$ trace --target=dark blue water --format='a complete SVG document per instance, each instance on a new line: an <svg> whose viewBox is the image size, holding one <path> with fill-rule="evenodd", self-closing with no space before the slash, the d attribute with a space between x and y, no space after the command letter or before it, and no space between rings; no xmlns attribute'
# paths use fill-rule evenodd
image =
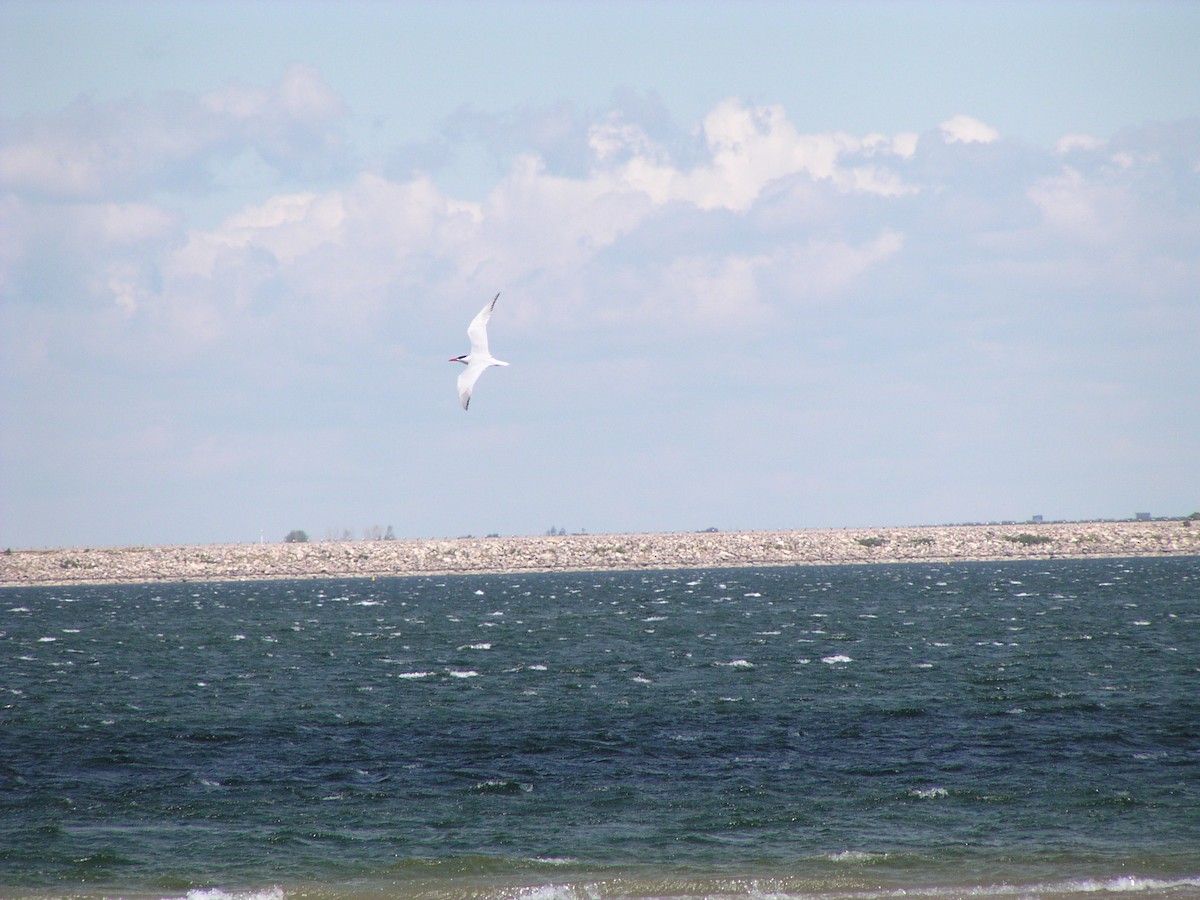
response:
<svg viewBox="0 0 1200 900"><path fill-rule="evenodd" d="M773 569L5 589L0 592L0 895L135 896L668 897L1200 895L1200 559L1161 559Z"/></svg>

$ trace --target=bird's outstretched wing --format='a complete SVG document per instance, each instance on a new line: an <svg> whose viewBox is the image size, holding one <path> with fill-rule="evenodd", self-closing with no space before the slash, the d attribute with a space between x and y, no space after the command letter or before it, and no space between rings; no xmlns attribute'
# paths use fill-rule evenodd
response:
<svg viewBox="0 0 1200 900"><path fill-rule="evenodd" d="M498 292L494 299L482 309L474 318L468 327L467 332L471 345L471 355L478 356L489 356L487 332L487 325L496 302L500 294ZM460 392L463 377L466 373L460 377ZM475 378L479 376L477 372Z"/></svg>
<svg viewBox="0 0 1200 900"><path fill-rule="evenodd" d="M464 410L468 409L472 391L476 382L484 370L489 367L487 363L476 361L467 365L465 369L458 375L457 384L461 404Z"/></svg>

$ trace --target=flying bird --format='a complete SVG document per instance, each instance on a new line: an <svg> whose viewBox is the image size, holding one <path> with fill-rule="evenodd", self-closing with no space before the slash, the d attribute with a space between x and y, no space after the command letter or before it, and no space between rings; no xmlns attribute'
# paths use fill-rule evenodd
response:
<svg viewBox="0 0 1200 900"><path fill-rule="evenodd" d="M473 388L477 380L485 369L492 366L509 366L507 362L494 358L488 349L487 325L499 294L480 311L471 322L467 330L471 345L470 353L450 359L450 361L463 363L467 368L458 375L457 384L460 401L464 411L468 408Z"/></svg>

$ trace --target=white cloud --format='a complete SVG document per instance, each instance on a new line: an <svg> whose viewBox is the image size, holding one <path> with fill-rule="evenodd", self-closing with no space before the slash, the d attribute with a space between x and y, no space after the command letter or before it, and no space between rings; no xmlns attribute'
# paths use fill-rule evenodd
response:
<svg viewBox="0 0 1200 900"><path fill-rule="evenodd" d="M551 320L560 327L583 328L593 318L609 327L690 328L719 336L741 328L767 330L801 311L862 301L861 288L885 265L890 276L919 285L945 272L1000 271L1010 254L1008 273L1043 273L1050 283L1075 283L1087 246L1115 247L1162 212L1137 203L1134 185L1111 163L1086 172L1062 165L1065 149L1097 146L1079 136L1067 136L1053 153L1001 154L1003 166L983 170L962 144L999 141L995 129L964 115L942 124L943 140L922 154L916 134L801 134L779 106L751 106L730 99L715 106L702 122L703 153L682 163L640 125L612 113L586 128L591 167L563 174L536 153L520 154L480 201L459 200L426 177L392 178L364 171L330 189L279 193L233 211L213 227L189 227L182 214L148 201L99 196L92 202L44 204L35 197L5 200L17 214L0 242L0 288L12 292L42 263L33 253L48 233L74 258L63 274L131 323L142 321L146 338L191 349L229 340L250 340L280 331L320 339L371 340L380 323L401 315L408 326L393 339L410 344L448 301L523 285L525 300L515 302L514 321ZM136 108L142 134L168 135L150 155L215 153L214 122L228 153L267 145L262 136L313 125L318 140L345 113L341 102L309 67L292 67L270 88L225 87L191 103L182 123L154 103ZM25 135L48 129L65 142L64 160L88 159L86 129L63 129L61 116L48 124L26 123ZM122 163L96 165L89 190L119 194ZM1160 165L1150 144L1126 147L1142 168ZM1158 269L1185 283L1191 270L1160 259ZM1036 225L1013 213L1014 196L1038 213ZM1046 274L1067 245L1056 282ZM158 184L171 184L171 176L160 168Z"/></svg>
<svg viewBox="0 0 1200 900"><path fill-rule="evenodd" d="M595 160L601 165L609 165L632 157L657 165L670 165L669 155L665 148L651 139L638 124L621 121L618 117L611 115L605 121L591 126L588 131L588 144Z"/></svg>
<svg viewBox="0 0 1200 900"><path fill-rule="evenodd" d="M0 185L7 189L30 191L55 196L91 195L101 190L102 182L98 171L97 148L77 145L70 137L44 133L27 134L16 140L7 140L0 148Z"/></svg>
<svg viewBox="0 0 1200 900"><path fill-rule="evenodd" d="M1079 171L1067 167L1061 175L1039 180L1029 188L1028 193L1041 212L1045 225L1061 234L1096 242L1111 242L1126 224L1112 214L1115 210L1102 208L1118 200L1119 190L1111 188L1100 188L1089 183Z"/></svg>
<svg viewBox="0 0 1200 900"><path fill-rule="evenodd" d="M294 261L317 245L337 239L339 226L344 218L339 191L323 196L311 193L275 196L260 206L249 207L230 217L219 228L206 232L193 232L184 247L171 255L168 263L170 275L177 276L194 275L207 278L212 277L219 260L233 251L254 248L268 252L279 263L286 264Z"/></svg>
<svg viewBox="0 0 1200 900"><path fill-rule="evenodd" d="M832 296L849 289L859 277L872 268L894 257L902 251L904 244L903 234L889 230L862 244L825 240L817 241L798 249L794 256L794 272L801 276L797 281L797 293L809 296Z"/></svg>
<svg viewBox="0 0 1200 900"><path fill-rule="evenodd" d="M337 164L343 151L341 121L346 112L344 104L322 81L312 66L289 66L276 84L267 89L231 86L198 98L184 94L162 95L148 102L130 101L99 104L82 98L54 116L8 120L0 130L0 189L27 195L77 199L110 199L167 190L200 191L211 185L214 165L251 150L281 172L308 174L326 171Z"/></svg>
<svg viewBox="0 0 1200 900"><path fill-rule="evenodd" d="M118 309L129 316L136 313L141 305L150 297L150 291L146 281L144 269L136 263L129 261L114 261L106 266L102 275L103 280L99 289L109 293Z"/></svg>
<svg viewBox="0 0 1200 900"><path fill-rule="evenodd" d="M297 494L278 469L306 485L326 483L331 510L344 503L345 486L405 509L418 504L405 484L453 484L479 416L459 417L446 358L461 344L466 317L498 289L506 296L495 348L512 361L480 415L502 410L513 503L561 502L555 494L627 494L627 459L642 459L631 515L673 459L680 503L706 478L724 495L763 493L785 516L811 499L799 493L839 472L864 505L917 469L964 492L1017 459L1070 475L1079 445L1105 445L1115 432L1163 435L1158 424L1193 408L1195 299L1200 293L1200 207L1194 179L1200 128L1141 129L1102 141L1068 135L1050 151L1002 140L990 126L959 116L929 136L801 132L781 108L726 101L711 109L690 141L652 116L527 111L474 123L497 130L488 183L468 198L430 177L363 168L297 181L277 177L338 160L345 110L314 70L297 67L268 87L229 86L202 96L73 107L56 116L10 123L0 140L0 368L7 398L22 398L12 433L48 435L40 446L66 447L51 465L22 448L8 455L56 484L64 471L118 472L134 483L151 460L155 478L195 483L225 507L260 489ZM217 194L195 201L215 165L249 156L268 161L242 171L255 190L250 200ZM765 421L791 441L745 441ZM1043 436L1060 433L1073 450L1056 458ZM1024 470L1003 483L1024 486Z"/></svg>
<svg viewBox="0 0 1200 900"><path fill-rule="evenodd" d="M766 307L760 295L757 277L759 270L770 261L768 256L731 256L720 258L706 256L679 258L670 262L662 274L661 286L650 295L655 306L653 316L669 324L672 320L695 321L707 327L743 327L748 321L753 322L766 317Z"/></svg>
<svg viewBox="0 0 1200 900"><path fill-rule="evenodd" d="M904 132L891 136L876 133L866 136L862 141L862 147L864 155L871 156L878 154L892 154L904 159L909 159L915 154L919 138L918 134L914 132Z"/></svg>
<svg viewBox="0 0 1200 900"><path fill-rule="evenodd" d="M657 205L680 200L704 210L725 209L743 213L750 208L767 185L786 176L805 174L814 179L831 181L844 191L891 194L914 190L902 184L898 176L874 166L857 167L841 163L857 154L865 156L890 155L905 159L915 151L916 136L905 134L890 138L876 133L861 139L842 133L802 135L796 130L779 106L747 107L737 100L726 100L716 106L705 118L702 127L709 159L689 169L678 168L657 145L650 143L638 129L620 128L610 124L593 136L593 148L601 162L614 157L629 157L618 169L619 177L628 185L647 194Z"/></svg>
<svg viewBox="0 0 1200 900"><path fill-rule="evenodd" d="M163 240L177 230L180 224L180 216L154 204L138 202L100 204L94 211L98 218L97 231L105 242L116 245L132 245Z"/></svg>
<svg viewBox="0 0 1200 900"><path fill-rule="evenodd" d="M1055 153L1059 155L1065 155L1078 150L1089 151L1095 151L1104 147L1105 141L1099 138L1085 134L1067 134L1057 140L1054 146Z"/></svg>
<svg viewBox="0 0 1200 900"><path fill-rule="evenodd" d="M343 322L381 314L403 285L422 283L422 296L486 293L494 285L553 282L559 303L583 304L587 273L604 280L596 268L609 248L635 246L658 229L658 213L671 208L678 223L726 213L741 215L754 205L766 185L788 176L826 184L835 192L889 198L915 192L891 166L913 149L908 137L799 135L778 108L749 109L732 102L720 105L705 121L710 157L684 170L638 127L608 119L590 131L596 166L581 176L554 175L537 155L522 155L481 202L456 201L423 176L403 181L365 173L343 188L321 193L281 194L229 216L215 228L195 231L160 260L164 306L179 306L171 297L190 297L186 307L211 311L198 328L192 317L178 319L197 337L213 340L228 329L212 327L212 315L234 315L266 290L306 303L315 322L327 323L335 308ZM772 306L802 298L828 298L848 289L864 272L902 251L902 234L893 229L863 240L816 236L798 242L795 235L772 237L753 252L730 252L711 239L663 249L661 256L643 261L640 275L622 263L629 284L646 295L575 310L584 316L672 319L710 329L765 322ZM109 280L113 295L124 309L146 308L127 269ZM785 287L786 296L770 295L764 286ZM662 301L660 314L647 307Z"/></svg>
<svg viewBox="0 0 1200 900"><path fill-rule="evenodd" d="M975 118L960 114L940 124L943 139L949 143L991 143L997 141L1000 136L997 130Z"/></svg>
<svg viewBox="0 0 1200 900"><path fill-rule="evenodd" d="M720 255L711 247L702 255L680 256L665 263L661 276L648 278L642 290L648 301L639 313L659 320L661 327L741 330L749 326L777 324L795 309L826 303L846 294L865 273L900 254L904 242L902 234L887 231L861 244L825 239L806 242L786 243L761 253Z"/></svg>
<svg viewBox="0 0 1200 900"><path fill-rule="evenodd" d="M344 101L324 83L316 67L297 63L287 67L276 84L268 90L234 83L200 97L200 106L214 113L244 120L263 120L282 119L298 122L323 123L339 119L346 111Z"/></svg>

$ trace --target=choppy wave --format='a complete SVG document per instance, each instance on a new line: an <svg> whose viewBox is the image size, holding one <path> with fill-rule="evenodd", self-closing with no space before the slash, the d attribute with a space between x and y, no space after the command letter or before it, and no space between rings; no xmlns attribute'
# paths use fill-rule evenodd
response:
<svg viewBox="0 0 1200 900"><path fill-rule="evenodd" d="M1194 687L1200 647L1200 571L1195 560L932 565L675 573L582 573L394 580L86 587L0 591L0 895L155 896L196 886L195 900L275 900L279 897L780 897L1134 896L1199 897L1200 841L1200 699Z"/></svg>
<svg viewBox="0 0 1200 900"><path fill-rule="evenodd" d="M1187 900L1200 896L1200 876L1170 879L1136 876L1123 876L1016 883L994 882L953 882L882 886L855 885L844 880L824 881L792 876L764 876L706 877L681 873L652 876L633 874L596 878L583 875L567 879L521 884L488 883L460 876L448 879L445 883L427 882L410 885L397 881L375 890L369 883L340 887L308 886L293 896L389 897L398 900L450 900L455 897L476 900L902 900L907 897L937 900L1046 897L1060 900L1131 897L1136 898L1160 897ZM186 900L283 900L293 894L275 886L264 891L237 893L218 890L189 892ZM530 860L531 868L575 867L576 860Z"/></svg>
<svg viewBox="0 0 1200 900"><path fill-rule="evenodd" d="M185 900L284 900L288 895L281 886L273 886L265 889L244 891L230 891L217 888L198 889L187 892Z"/></svg>

